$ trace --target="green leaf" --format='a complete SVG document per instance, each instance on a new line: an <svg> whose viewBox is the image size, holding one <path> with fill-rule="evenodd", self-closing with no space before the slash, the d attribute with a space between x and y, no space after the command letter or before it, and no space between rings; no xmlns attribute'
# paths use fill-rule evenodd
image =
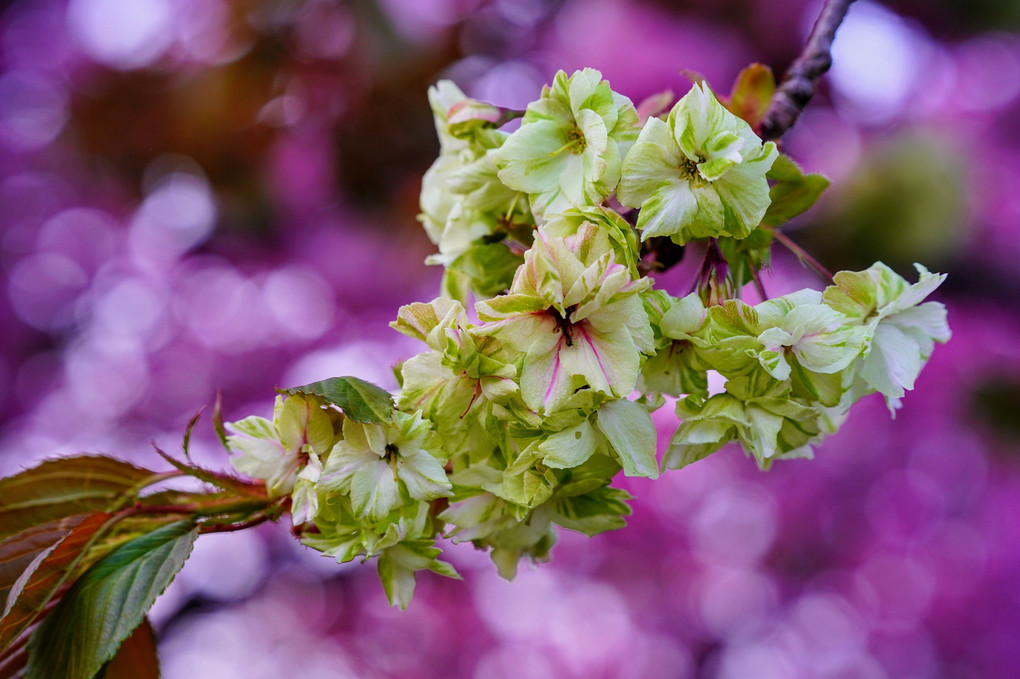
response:
<svg viewBox="0 0 1020 679"><path fill-rule="evenodd" d="M774 74L769 67L759 63L753 63L740 72L734 84L727 106L730 111L744 120L753 127L757 126L763 118L770 104L776 85Z"/></svg>
<svg viewBox="0 0 1020 679"><path fill-rule="evenodd" d="M69 679L93 679L103 665L112 658L121 644L139 625L156 598L168 586L187 558L198 535L198 527L191 521L184 520L169 524L125 544L95 564L79 578L49 616L34 632L29 642L29 656L25 679L43 679L60 676Z"/></svg>
<svg viewBox="0 0 1020 679"><path fill-rule="evenodd" d="M117 520L111 514L98 513L84 517L62 536L45 548L37 551L31 562L27 564L15 582L11 585L3 615L0 619L0 648L5 649L42 615L45 608L58 594L61 588L73 578L74 573L81 567L89 549L110 527ZM39 531L25 532L2 543L10 550L15 551L18 537L24 536L27 544L40 536Z"/></svg>
<svg viewBox="0 0 1020 679"><path fill-rule="evenodd" d="M140 489L161 479L162 475L113 458L102 456L80 456L46 461L38 466L11 477L0 479L0 540L31 527L72 515L113 510L132 501Z"/></svg>
<svg viewBox="0 0 1020 679"><path fill-rule="evenodd" d="M337 377L298 387L277 390L284 394L307 394L320 396L329 403L338 406L346 416L358 422L367 423L385 423L390 421L395 407L390 394L378 386L355 377Z"/></svg>
<svg viewBox="0 0 1020 679"><path fill-rule="evenodd" d="M160 675L156 638L155 633L147 617L137 629L123 642L113 658L105 667L100 679L159 679Z"/></svg>
<svg viewBox="0 0 1020 679"><path fill-rule="evenodd" d="M812 207L831 182L820 174L804 174L799 166L785 154L780 154L766 177L774 182L770 189L771 203L763 218L762 223L768 226L777 226L805 212Z"/></svg>
<svg viewBox="0 0 1020 679"><path fill-rule="evenodd" d="M265 483L253 483L225 473L206 469L197 465L180 462L158 447L153 444L153 448L157 454L179 471L226 491L232 491L243 497L260 498L267 498Z"/></svg>

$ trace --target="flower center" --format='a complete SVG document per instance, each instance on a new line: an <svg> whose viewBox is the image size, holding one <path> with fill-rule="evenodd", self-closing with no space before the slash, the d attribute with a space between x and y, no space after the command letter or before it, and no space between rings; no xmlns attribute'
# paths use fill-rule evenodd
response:
<svg viewBox="0 0 1020 679"><path fill-rule="evenodd" d="M690 182L695 187L699 188L704 187L708 183L700 174L698 170L698 163L705 160L699 156L699 161L694 161L681 154L679 169L682 176Z"/></svg>
<svg viewBox="0 0 1020 679"><path fill-rule="evenodd" d="M556 322L556 326L553 332L561 332L564 337L566 346L572 346L573 342L572 335L573 329L573 325L569 319L571 314L576 310L576 305L567 308L565 316L561 315L555 307L549 307L548 312Z"/></svg>
<svg viewBox="0 0 1020 679"><path fill-rule="evenodd" d="M550 153L550 156L555 156L569 149L575 155L583 153L586 148L586 141L583 133L575 123L570 128L565 134L566 142L562 147Z"/></svg>
<svg viewBox="0 0 1020 679"><path fill-rule="evenodd" d="M384 448L384 460L390 468L393 474L394 481L398 480L397 467L397 461L399 454L399 449L394 443L387 443Z"/></svg>

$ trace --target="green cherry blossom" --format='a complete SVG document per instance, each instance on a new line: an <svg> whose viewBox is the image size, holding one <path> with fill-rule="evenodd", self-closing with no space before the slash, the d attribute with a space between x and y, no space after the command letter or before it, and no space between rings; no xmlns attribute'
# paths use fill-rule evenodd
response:
<svg viewBox="0 0 1020 679"><path fill-rule="evenodd" d="M656 353L644 363L637 387L639 391L666 394L677 397L682 394L707 396L707 379L706 372L710 367L700 356L700 351L708 344L698 335L709 314L700 298L695 292L681 299L674 298L664 291L652 290L645 294L645 306L656 334Z"/></svg>
<svg viewBox="0 0 1020 679"><path fill-rule="evenodd" d="M225 424L226 430L231 433L226 438L227 449L233 454L231 460L237 470L254 478L265 480L269 497L278 497L292 492L303 468L309 463L318 464L320 456L328 455L336 440L332 418L316 397L293 395L285 398L277 396L272 421L256 416L251 416L239 421ZM295 523L308 515L300 511L301 517L295 514Z"/></svg>
<svg viewBox="0 0 1020 679"><path fill-rule="evenodd" d="M529 194L532 209L537 217L544 218L573 207L599 204L615 189L620 177L622 158L637 135L638 115L630 100L612 91L598 70L587 68L568 76L563 70L557 73L551 86L544 87L540 99L528 105L520 128L510 136L496 155L500 178L507 187Z"/></svg>
<svg viewBox="0 0 1020 679"><path fill-rule="evenodd" d="M465 300L471 292L485 298L505 289L521 257L499 241L506 237L521 238L529 242L533 221L525 194L507 187L497 177L495 153L509 135L494 128L506 118L504 110L467 98L451 81L441 81L428 91L442 152L422 178L419 218L430 240L438 246L438 253L427 258L425 263L443 265L447 270L443 285L446 293Z"/></svg>
<svg viewBox="0 0 1020 679"><path fill-rule="evenodd" d="M419 413L411 415L395 411L392 424L371 424L345 420L343 426L343 439L336 444L327 460L319 483L322 488L349 494L353 510L357 516L378 521L403 504L406 495L415 500L430 500L450 495L451 486L444 469L445 458L435 444L430 425Z"/></svg>
<svg viewBox="0 0 1020 679"><path fill-rule="evenodd" d="M594 228L595 235L594 252L602 253L612 251L615 261L626 265L635 279L639 274L637 266L640 259L640 246L635 231L625 219L612 209L600 206L590 206L579 208L572 208L550 217L542 226L542 232L548 236L566 238L574 237L584 224Z"/></svg>
<svg viewBox="0 0 1020 679"><path fill-rule="evenodd" d="M935 342L944 343L951 338L945 306L938 302L921 302L943 283L947 275L930 273L925 267L915 264L920 280L912 285L885 264L879 262L862 272L838 272L835 277L835 284L825 290L825 302L862 325L866 333L865 355L857 371L859 379L870 388L883 394L890 410L894 415L906 390L912 390L916 379L933 351Z"/></svg>
<svg viewBox="0 0 1020 679"><path fill-rule="evenodd" d="M822 418L819 411L790 397L788 386L760 373L750 377L733 378L727 382L726 391L705 400L692 396L677 402L676 411L682 423L675 433L663 461L663 468L679 469L716 451L732 440L738 441L746 453L755 459L761 469L768 469L774 460L812 456L810 445L821 432Z"/></svg>
<svg viewBox="0 0 1020 679"><path fill-rule="evenodd" d="M777 380L789 379L792 373L791 358L802 368L815 373L832 374L845 369L859 356L863 347L863 332L849 323L846 316L822 303L821 293L813 290L802 290L796 293L764 302L755 307L759 320L764 324L772 325L758 335L758 340L764 348L756 352L760 363Z"/></svg>
<svg viewBox="0 0 1020 679"><path fill-rule="evenodd" d="M509 293L475 305L479 318L488 322L477 331L491 335L524 357L520 375L521 392L528 407L550 413L562 407L577 390L584 388L616 398L628 395L634 388L643 353L652 353L652 331L639 294L652 283L647 279L632 280L626 267L615 262L610 251L590 260L586 258L595 240L594 228L582 226L577 236L567 239L539 236L518 272Z"/></svg>
<svg viewBox="0 0 1020 679"><path fill-rule="evenodd" d="M747 123L725 109L705 83L694 86L673 108L665 121L654 117L648 119L623 163L617 198L625 205L641 209L637 224L643 239L655 236L667 236L680 245L697 238L728 236L743 239L758 225L770 203L768 186L765 175L779 154L773 141L763 145Z"/></svg>

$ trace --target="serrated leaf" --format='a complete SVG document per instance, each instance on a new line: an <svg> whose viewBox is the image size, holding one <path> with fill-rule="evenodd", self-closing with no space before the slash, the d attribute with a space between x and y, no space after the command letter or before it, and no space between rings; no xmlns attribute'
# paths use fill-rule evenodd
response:
<svg viewBox="0 0 1020 679"><path fill-rule="evenodd" d="M109 511L131 500L139 489L162 478L160 474L113 458L102 456L80 456L46 461L35 467L0 481L0 540L33 526L76 514Z"/></svg>
<svg viewBox="0 0 1020 679"><path fill-rule="evenodd" d="M770 189L770 204L761 223L770 226L778 226L803 213L812 207L831 182L820 174L804 174L799 166L787 156L781 154L766 177L774 182Z"/></svg>
<svg viewBox="0 0 1020 679"><path fill-rule="evenodd" d="M190 445L190 441L194 428L202 415L202 410L199 410L187 423L182 443L182 450L186 459L191 460L189 451Z"/></svg>
<svg viewBox="0 0 1020 679"><path fill-rule="evenodd" d="M49 546L39 551L11 587L0 623L0 649L6 649L25 630L39 618L48 604L56 597L60 589L71 581L85 558L88 550L102 534L106 532L116 520L111 514L98 513L87 516L62 537Z"/></svg>
<svg viewBox="0 0 1020 679"><path fill-rule="evenodd" d="M160 675L156 638L155 633L147 617L142 623L121 645L114 656L105 667L101 679L159 679Z"/></svg>
<svg viewBox="0 0 1020 679"><path fill-rule="evenodd" d="M182 462L177 460L161 449L153 444L154 451L179 471L226 491L233 491L244 497L267 498L267 493L264 483L253 483L228 474L203 468L197 465Z"/></svg>
<svg viewBox="0 0 1020 679"><path fill-rule="evenodd" d="M726 107L753 127L762 120L770 104L776 85L774 74L769 67L759 63L754 63L739 72Z"/></svg>
<svg viewBox="0 0 1020 679"><path fill-rule="evenodd" d="M198 527L191 521L179 521L128 542L95 564L79 578L52 612L30 638L26 679L43 679L59 676L68 679L92 679L104 664L113 657L120 645L139 625L158 595L164 591L186 560L198 535Z"/></svg>
<svg viewBox="0 0 1020 679"><path fill-rule="evenodd" d="M367 423L384 423L390 421L395 407L391 395L380 387L355 377L336 377L302 386L278 390L285 395L306 394L319 396L342 410L346 416L358 422Z"/></svg>
<svg viewBox="0 0 1020 679"><path fill-rule="evenodd" d="M766 178L771 181L781 182L784 181L796 181L803 177L803 172L799 165L789 156L781 152L775 160L771 168L766 174Z"/></svg>

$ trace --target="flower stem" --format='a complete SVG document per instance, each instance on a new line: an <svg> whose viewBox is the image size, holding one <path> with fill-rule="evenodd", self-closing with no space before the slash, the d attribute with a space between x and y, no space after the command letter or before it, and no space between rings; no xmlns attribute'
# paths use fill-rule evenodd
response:
<svg viewBox="0 0 1020 679"><path fill-rule="evenodd" d="M808 265L812 268L830 283L834 282L834 278L832 273L805 250L794 242L782 232L774 229L772 232L775 239L782 244L800 259L804 263Z"/></svg>
<svg viewBox="0 0 1020 679"><path fill-rule="evenodd" d="M751 273L752 280L762 302L768 299L763 283L761 279L759 270L754 265L750 253L745 252L745 261Z"/></svg>

